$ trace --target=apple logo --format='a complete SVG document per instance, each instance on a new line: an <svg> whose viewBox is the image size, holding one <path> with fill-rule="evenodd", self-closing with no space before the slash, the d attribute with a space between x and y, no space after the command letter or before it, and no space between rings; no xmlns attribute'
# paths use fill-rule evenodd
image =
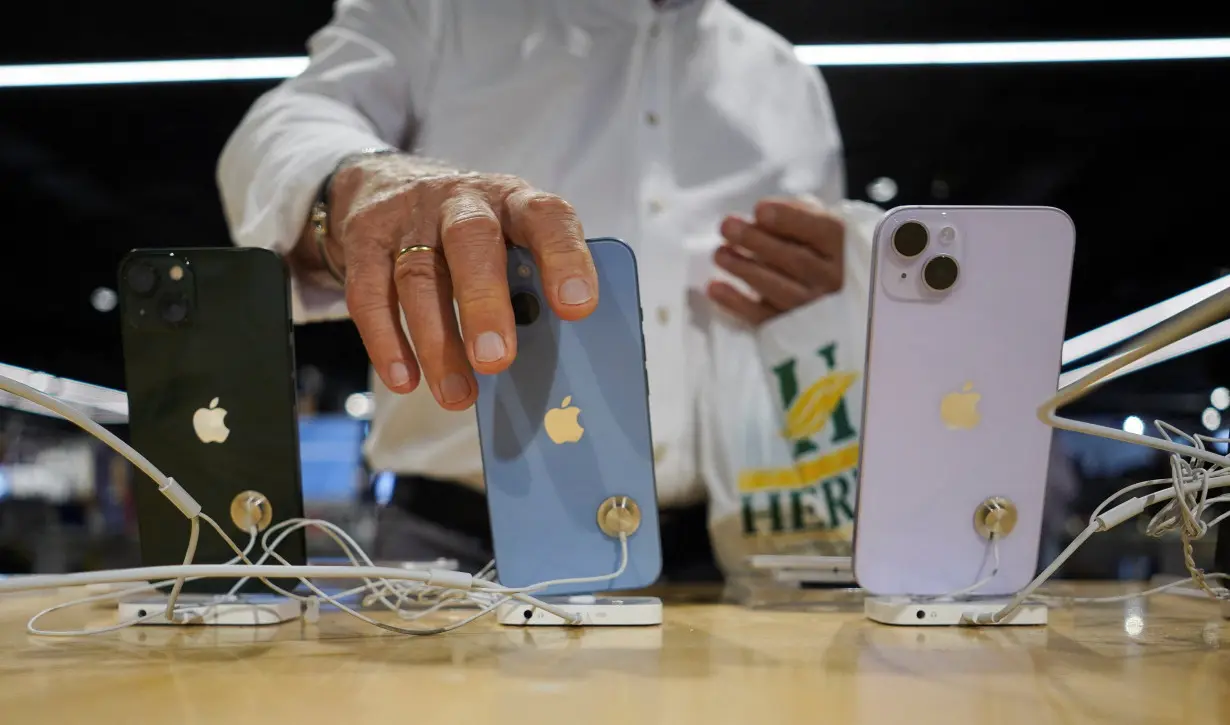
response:
<svg viewBox="0 0 1230 725"><path fill-rule="evenodd" d="M981 418L978 406L982 394L973 391L973 382L966 382L960 392L951 392L943 397L940 407L940 416L945 425L952 430L968 430L978 426Z"/></svg>
<svg viewBox="0 0 1230 725"><path fill-rule="evenodd" d="M560 407L551 409L546 414L543 421L545 430L552 441L557 444L577 442L582 438L584 431L578 420L581 408L570 405L573 396L568 396L563 399Z"/></svg>
<svg viewBox="0 0 1230 725"><path fill-rule="evenodd" d="M204 443L224 443L231 433L225 423L226 409L217 407L220 399L216 397L210 403L209 408L201 408L196 411L193 417L193 427L198 438Z"/></svg>

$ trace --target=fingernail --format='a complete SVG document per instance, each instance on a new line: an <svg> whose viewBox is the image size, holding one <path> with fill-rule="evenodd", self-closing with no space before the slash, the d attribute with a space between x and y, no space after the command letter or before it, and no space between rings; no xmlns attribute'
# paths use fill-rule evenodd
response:
<svg viewBox="0 0 1230 725"><path fill-rule="evenodd" d="M503 339L497 332L484 332L477 337L474 347L475 358L480 362L493 362L502 359L506 353L506 348Z"/></svg>
<svg viewBox="0 0 1230 725"><path fill-rule="evenodd" d="M568 305L579 305L588 302L592 297L590 286L585 280L578 278L573 278L563 283L559 289L559 298L562 303Z"/></svg>
<svg viewBox="0 0 1230 725"><path fill-rule="evenodd" d="M444 378L440 385L440 393L441 397L445 403L455 403L465 399L469 395L470 387L465 378L459 374L453 373Z"/></svg>
<svg viewBox="0 0 1230 725"><path fill-rule="evenodd" d="M400 362L395 362L389 366L389 380L391 387L400 387L408 383L410 378L408 369L404 363Z"/></svg>
<svg viewBox="0 0 1230 725"><path fill-rule="evenodd" d="M740 236L743 232L746 226L744 222L736 218L730 217L724 221L722 231L723 235L735 242L734 238Z"/></svg>
<svg viewBox="0 0 1230 725"><path fill-rule="evenodd" d="M757 210L757 216L758 220L767 225L772 225L775 221L777 214L777 212L775 208L769 205L760 205Z"/></svg>

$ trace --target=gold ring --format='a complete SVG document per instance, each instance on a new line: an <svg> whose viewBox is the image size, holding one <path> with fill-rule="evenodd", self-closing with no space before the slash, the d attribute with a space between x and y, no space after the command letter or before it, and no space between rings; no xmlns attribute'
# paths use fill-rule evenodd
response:
<svg viewBox="0 0 1230 725"><path fill-rule="evenodd" d="M433 252L435 251L434 247L427 245L412 245L410 246L404 247L398 251L397 258L400 258L408 253L421 252Z"/></svg>

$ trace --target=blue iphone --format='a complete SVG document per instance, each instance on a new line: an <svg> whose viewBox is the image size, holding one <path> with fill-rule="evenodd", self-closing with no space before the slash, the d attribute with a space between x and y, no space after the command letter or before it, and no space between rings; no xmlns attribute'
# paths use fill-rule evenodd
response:
<svg viewBox="0 0 1230 725"><path fill-rule="evenodd" d="M590 316L578 322L561 321L546 303L534 258L527 249L508 249L508 276L517 326L518 353L511 367L494 376L478 375L477 417L497 571L502 585L519 587L553 579L587 577L613 573L620 563L620 542L599 529L599 507L610 497L630 496L641 510L640 527L628 537L629 563L620 577L602 582L552 587L543 593L557 595L633 589L652 585L661 571L661 549L636 260L630 247L616 239L597 239L588 241L599 279L599 304Z"/></svg>

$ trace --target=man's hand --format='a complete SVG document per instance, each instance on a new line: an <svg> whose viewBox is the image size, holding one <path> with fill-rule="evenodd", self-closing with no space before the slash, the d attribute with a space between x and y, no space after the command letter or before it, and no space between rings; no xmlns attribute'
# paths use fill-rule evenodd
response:
<svg viewBox="0 0 1230 725"><path fill-rule="evenodd" d="M715 261L718 266L747 283L760 299L750 298L728 283L717 281L711 282L708 289L709 297L738 317L753 325L759 325L776 316L841 289L843 281L844 223L814 204L800 199L766 199L756 205L754 222L735 216L728 216L722 221L721 232L726 242L715 253Z"/></svg>
<svg viewBox="0 0 1230 725"><path fill-rule="evenodd" d="M378 375L389 389L403 394L414 390L423 376L441 407L458 411L471 405L478 393L474 373L493 374L505 369L516 356L516 330L507 279L506 239L535 253L549 305L564 320L582 319L595 309L598 299L597 275L578 219L567 202L512 176L463 173L411 157L366 157L336 173L332 186L330 255L343 268L347 305ZM404 312L409 339L404 335L401 316Z"/></svg>

